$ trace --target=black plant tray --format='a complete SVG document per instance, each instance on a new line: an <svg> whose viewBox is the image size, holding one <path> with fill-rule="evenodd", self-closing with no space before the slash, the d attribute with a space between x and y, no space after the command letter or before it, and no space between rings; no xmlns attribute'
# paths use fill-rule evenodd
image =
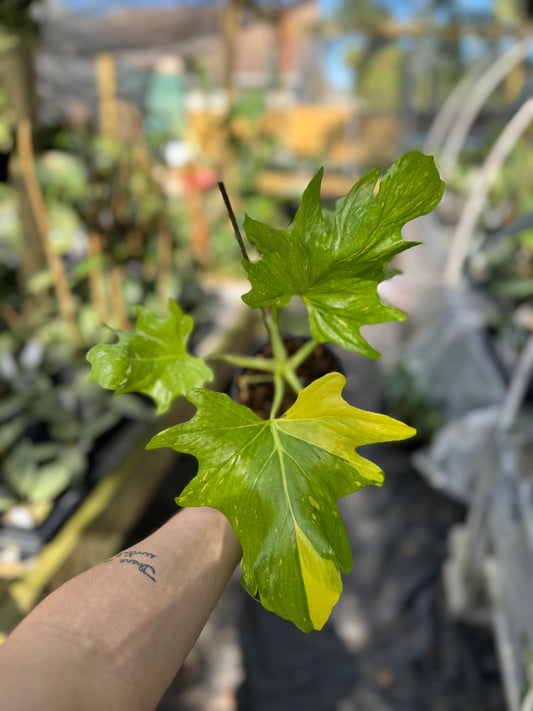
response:
<svg viewBox="0 0 533 711"><path fill-rule="evenodd" d="M85 486L82 488L69 490L57 498L50 513L41 525L34 528L25 528L4 523L0 527L0 548L13 547L18 548L20 560L36 555L45 543L51 539L74 512L85 498L90 488Z"/></svg>
<svg viewBox="0 0 533 711"><path fill-rule="evenodd" d="M21 561L36 555L46 542L50 541L77 509L98 482L117 467L147 429L147 421L134 421L125 419L99 438L89 456L89 464L82 483L79 487L67 490L57 498L51 511L45 520L33 529L4 523L0 523L0 549L10 547L16 548Z"/></svg>

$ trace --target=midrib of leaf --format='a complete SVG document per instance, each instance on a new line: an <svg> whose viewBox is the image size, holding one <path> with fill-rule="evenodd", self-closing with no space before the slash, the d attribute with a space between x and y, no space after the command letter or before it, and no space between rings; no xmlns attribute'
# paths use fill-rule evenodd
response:
<svg viewBox="0 0 533 711"><path fill-rule="evenodd" d="M283 453L287 455L286 451L283 447L280 440L276 421L270 419L271 431L280 464L280 467L282 475L283 487L287 502L294 525L297 526L297 524L292 505L289 493Z"/></svg>
<svg viewBox="0 0 533 711"><path fill-rule="evenodd" d="M263 472L266 468L274 455L273 451L269 457L264 460L261 466L257 468L256 474L254 482L254 485L261 476ZM260 428L256 436L251 440L247 444L239 454L247 447L252 444L252 442L260 436L264 430L268 425L268 423L264 423L264 426L260 427Z"/></svg>
<svg viewBox="0 0 533 711"><path fill-rule="evenodd" d="M343 264L353 262L355 267L355 262L357 262L357 267L360 272L365 264L380 263L382 260L379 255L368 259L361 259L372 247L371 241L377 229L376 227L369 237L369 243L365 244L359 252L353 252L342 257L337 257L333 256L331 263L320 272L315 274L313 279L308 279L307 284L304 288L300 290L300 295L306 299L306 292L311 290L325 280L329 280L337 268ZM365 281L364 277L358 276L353 277ZM401 246L400 242L397 246Z"/></svg>
<svg viewBox="0 0 533 711"><path fill-rule="evenodd" d="M365 241L366 242L358 251L354 251L341 257L336 254L342 246L343 242L347 239L335 225L335 230L332 235L324 225L324 232L331 239L333 250L333 260L321 274L320 278L315 281L313 285L325 275L332 271L336 266L344 263L358 259L364 255L372 246L373 241L377 232L385 228L381 223L380 220L376 220L376 224L368 234ZM373 210L377 196L374 196L372 204L368 209ZM397 226L395 223L391 222L391 229ZM356 234L349 240L351 241L357 236ZM383 214L383 206L380 213ZM388 222L384 225L388 228ZM368 262L376 260L365 260Z"/></svg>
<svg viewBox="0 0 533 711"><path fill-rule="evenodd" d="M187 354L173 354L156 356L144 357L140 357L136 353L134 359L139 362L150 362L168 360L184 359Z"/></svg>
<svg viewBox="0 0 533 711"><path fill-rule="evenodd" d="M309 617L314 628L318 630L322 628L329 616L332 607L337 601L340 595L342 585L337 567L332 561L322 557L313 544L298 524L293 508L288 488L287 474L285 467L284 455L291 459L300 471L305 474L300 465L284 448L279 437L277 422L271 419L271 431L278 457L282 476L283 488L294 527L297 552Z"/></svg>

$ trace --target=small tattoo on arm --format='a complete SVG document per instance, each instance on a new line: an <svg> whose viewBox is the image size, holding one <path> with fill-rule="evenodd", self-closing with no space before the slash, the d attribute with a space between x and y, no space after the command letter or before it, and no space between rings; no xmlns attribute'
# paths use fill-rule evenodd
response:
<svg viewBox="0 0 533 711"><path fill-rule="evenodd" d="M139 571L145 575L151 580L155 582L156 581L155 574L155 570L153 566L147 563L144 563L134 558L122 558L118 561L121 563L125 563L132 564L138 566Z"/></svg>
<svg viewBox="0 0 533 711"><path fill-rule="evenodd" d="M113 557L133 558L131 557L142 556L153 559L157 556L152 553L145 551L131 550L127 550L118 553Z"/></svg>
<svg viewBox="0 0 533 711"><path fill-rule="evenodd" d="M117 558L119 563L124 563L136 566L138 570L152 581L156 582L156 571L153 565L145 561L155 559L157 555L146 551L128 550L117 553L114 557L110 558L108 562L109 562Z"/></svg>

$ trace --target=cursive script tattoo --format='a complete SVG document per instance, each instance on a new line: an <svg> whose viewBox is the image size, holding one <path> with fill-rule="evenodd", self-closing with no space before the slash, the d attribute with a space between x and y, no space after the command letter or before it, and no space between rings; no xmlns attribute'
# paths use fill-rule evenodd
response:
<svg viewBox="0 0 533 711"><path fill-rule="evenodd" d="M156 582L155 574L156 572L153 566L147 563L144 563L136 559L132 558L122 558L118 561L121 563L125 563L132 564L137 566L140 572L147 576L152 581Z"/></svg>
<svg viewBox="0 0 533 711"><path fill-rule="evenodd" d="M142 556L150 558L155 558L156 556L155 554L145 551L130 550L126 550L118 553L113 557L126 557L131 558L137 556Z"/></svg>
<svg viewBox="0 0 533 711"><path fill-rule="evenodd" d="M107 563L117 558L119 563L126 563L136 566L138 570L152 581L157 582L156 577L156 571L153 565L147 562L146 559L153 560L157 555L146 551L127 550L118 553L107 561Z"/></svg>

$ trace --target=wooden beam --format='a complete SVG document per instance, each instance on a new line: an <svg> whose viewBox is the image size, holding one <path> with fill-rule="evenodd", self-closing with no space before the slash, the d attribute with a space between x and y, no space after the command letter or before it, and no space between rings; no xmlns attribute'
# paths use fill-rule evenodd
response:
<svg viewBox="0 0 533 711"><path fill-rule="evenodd" d="M407 23L399 23L392 21L384 21L374 29L354 26L348 27L337 22L333 21L315 26L314 30L318 35L326 37L336 37L345 36L350 33L358 33L370 37L390 39L397 39L401 37L421 37L430 36L455 38L459 36L473 36L486 38L513 37L523 37L531 33L529 25L512 28L506 27L495 21L486 21L478 24L466 23L449 23L442 25L420 21L415 21Z"/></svg>

